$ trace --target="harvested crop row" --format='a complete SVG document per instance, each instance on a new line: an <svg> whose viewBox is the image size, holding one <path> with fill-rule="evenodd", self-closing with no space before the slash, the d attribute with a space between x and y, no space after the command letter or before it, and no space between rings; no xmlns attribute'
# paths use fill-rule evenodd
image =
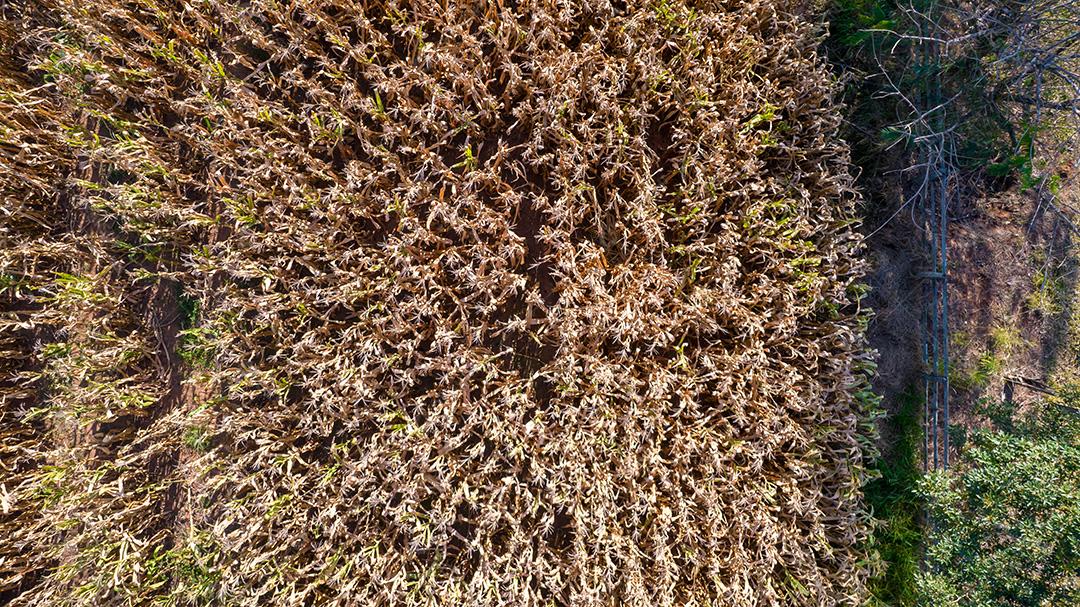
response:
<svg viewBox="0 0 1080 607"><path fill-rule="evenodd" d="M3 6L0 182L6 198L0 244L6 377L0 443L4 472L0 524L0 589L13 605L856 605L863 597L866 521L858 497L867 450L864 350L857 299L858 251L847 159L812 29L768 0L691 7L682 2L219 2L16 0Z"/></svg>

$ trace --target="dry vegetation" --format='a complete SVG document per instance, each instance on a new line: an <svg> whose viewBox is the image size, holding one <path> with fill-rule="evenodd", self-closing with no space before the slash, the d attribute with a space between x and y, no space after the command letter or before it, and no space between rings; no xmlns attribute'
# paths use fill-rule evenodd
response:
<svg viewBox="0 0 1080 607"><path fill-rule="evenodd" d="M0 598L14 605L856 605L864 598L866 518L858 496L868 454L863 342L854 280L860 271L846 152L835 136L838 122L812 30L771 0L741 0L691 9L681 2L417 2L150 0L15 0L0 5L0 295L3 362L0 432Z"/></svg>

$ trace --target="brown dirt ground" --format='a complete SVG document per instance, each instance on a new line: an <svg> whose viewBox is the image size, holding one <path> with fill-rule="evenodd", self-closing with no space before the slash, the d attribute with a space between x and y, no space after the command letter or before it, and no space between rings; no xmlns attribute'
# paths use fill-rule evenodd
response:
<svg viewBox="0 0 1080 607"><path fill-rule="evenodd" d="M979 400L1013 398L1020 406L1041 396L1031 385L1051 388L1080 381L1080 268L1074 244L1080 237L1080 230L1045 205L1039 205L1034 192L1019 192L1015 187L999 194L968 196L952 209L949 237L951 423L966 428L983 425L986 419L976 412ZM903 211L868 238L868 253L874 266L866 281L873 288L867 302L876 313L867 330L871 345L878 351L878 375L874 382L887 416L897 411L901 394L919 385L918 325L921 293L915 274L921 252L910 212ZM1058 208L1080 208L1080 181L1074 176L1066 182ZM879 447L888 458L894 438L887 423L881 423ZM869 232L881 223L867 220Z"/></svg>
<svg viewBox="0 0 1080 607"><path fill-rule="evenodd" d="M1080 380L1080 296L1077 281L1076 234L1068 221L1045 205L1039 205L1035 193L1012 191L981 199L971 216L952 223L949 235L951 354L954 413L953 422L966 428L981 423L974 410L979 399L1004 400L1010 379L1052 387ZM1020 405L1038 396L1035 390L1014 383L1012 396ZM1063 200L1063 207L1074 201Z"/></svg>
<svg viewBox="0 0 1080 607"><path fill-rule="evenodd" d="M916 278L918 253L913 247L915 229L908 214L902 212L868 240L872 270L866 281L872 288L866 302L874 312L867 330L871 346L877 351L878 372L874 380L875 391L883 397L883 407L888 415L897 411L900 396L915 386L920 374L918 332L919 312L921 304L919 286ZM892 437L889 433L889 424L879 424L881 439L879 446L886 455L890 450Z"/></svg>

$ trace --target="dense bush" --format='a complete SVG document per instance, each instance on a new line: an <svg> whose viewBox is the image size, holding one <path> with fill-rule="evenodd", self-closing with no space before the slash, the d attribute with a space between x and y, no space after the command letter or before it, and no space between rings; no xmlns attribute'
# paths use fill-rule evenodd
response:
<svg viewBox="0 0 1080 607"><path fill-rule="evenodd" d="M4 4L0 60L0 182L5 198L0 240L5 368L0 450L4 471L0 529L0 589L14 605L204 604L227 605L856 605L864 598L865 518L859 497L866 447L862 340L852 282L859 272L847 160L813 32L779 2L749 0L692 7L684 2L463 2L15 0Z"/></svg>
<svg viewBox="0 0 1080 607"><path fill-rule="evenodd" d="M1066 605L1080 605L1080 410L1042 403L1037 410L1015 415L1011 407L994 406L995 427L971 432L952 476L936 473L922 480L922 492L927 501L932 524L926 558L927 572L919 577L920 604L936 607L984 607ZM1068 401L1080 401L1074 394Z"/></svg>

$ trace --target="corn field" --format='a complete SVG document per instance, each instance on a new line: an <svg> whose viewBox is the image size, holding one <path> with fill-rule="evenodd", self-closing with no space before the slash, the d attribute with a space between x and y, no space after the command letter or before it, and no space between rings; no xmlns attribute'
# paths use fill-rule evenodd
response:
<svg viewBox="0 0 1080 607"><path fill-rule="evenodd" d="M0 601L20 607L86 605L640 606L859 605L871 557L860 491L872 453L859 253L852 181L829 76L817 55L818 33L784 2L355 0L8 0L0 8Z"/></svg>

